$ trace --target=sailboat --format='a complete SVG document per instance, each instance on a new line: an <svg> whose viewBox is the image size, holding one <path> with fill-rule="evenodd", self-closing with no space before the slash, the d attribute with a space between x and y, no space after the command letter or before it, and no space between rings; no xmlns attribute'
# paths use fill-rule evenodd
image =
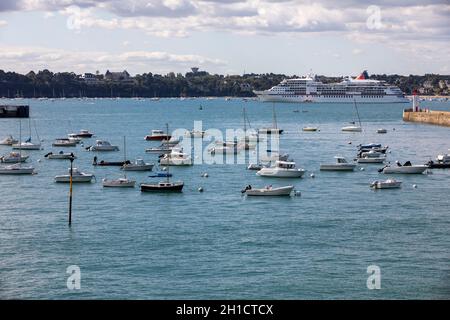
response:
<svg viewBox="0 0 450 320"><path fill-rule="evenodd" d="M29 120L29 137L25 142L19 141L19 143L11 145L13 149L34 150L40 150L41 148L41 144L40 142L36 143L31 142L31 120ZM39 135L38 135L35 123L34 124L35 130L38 140L39 142L40 140Z"/></svg>
<svg viewBox="0 0 450 320"><path fill-rule="evenodd" d="M359 126L355 125L355 124L348 126L343 127L341 130L344 132L362 132L361 120L360 119L358 109L356 104L356 100L354 98L354 104L356 112L358 119Z"/></svg>
<svg viewBox="0 0 450 320"><path fill-rule="evenodd" d="M284 130L277 127L277 120L275 110L275 106L273 103L273 121L272 128L264 128L258 129L258 133L261 134L267 134L265 135L274 134L282 134Z"/></svg>
<svg viewBox="0 0 450 320"><path fill-rule="evenodd" d="M23 166L21 162L12 165L9 165L4 167L0 167L0 174L33 174L34 172L34 167L30 166ZM18 140L21 140L21 121L19 121L19 125L20 139ZM19 160L20 158L21 160L22 156L20 145L19 148Z"/></svg>
<svg viewBox="0 0 450 320"><path fill-rule="evenodd" d="M124 173L124 176L120 178L116 179L112 179L110 180L106 178L103 179L102 182L103 187L127 187L134 188L135 186L136 181L131 179L128 179ZM126 157L126 139L124 135L124 160L125 164L127 162Z"/></svg>
<svg viewBox="0 0 450 320"><path fill-rule="evenodd" d="M181 181L177 182L172 182L170 181L170 177L169 170L170 166L167 166L167 172L166 179L165 181L161 181L157 184L143 183L142 182L140 186L141 188L141 192L181 192L183 188L184 184L185 183ZM168 124L166 124L167 135L169 135Z"/></svg>
<svg viewBox="0 0 450 320"><path fill-rule="evenodd" d="M155 164L147 163L143 160L144 159L138 158L134 161L134 163L127 162L126 157L126 145L125 136L124 138L124 160L125 162L121 168L122 170L127 171L151 171Z"/></svg>

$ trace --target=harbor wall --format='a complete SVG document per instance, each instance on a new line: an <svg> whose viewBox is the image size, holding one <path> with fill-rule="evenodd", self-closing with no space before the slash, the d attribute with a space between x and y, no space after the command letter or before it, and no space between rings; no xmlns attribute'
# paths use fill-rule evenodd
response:
<svg viewBox="0 0 450 320"><path fill-rule="evenodd" d="M413 112L411 109L403 111L403 120L410 122L415 122L431 124L445 126L450 126L450 112L446 111L440 111L424 110Z"/></svg>

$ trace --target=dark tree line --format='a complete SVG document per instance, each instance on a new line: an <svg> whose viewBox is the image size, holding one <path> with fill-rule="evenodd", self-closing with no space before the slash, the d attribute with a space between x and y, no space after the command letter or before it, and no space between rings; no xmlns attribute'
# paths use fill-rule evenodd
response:
<svg viewBox="0 0 450 320"><path fill-rule="evenodd" d="M277 84L288 76L280 74L261 74L227 75L210 74L204 71L194 73L189 71L186 75L171 73L163 75L148 73L139 74L125 82L105 80L102 75L97 75L97 82L93 84L86 83L81 75L70 72L62 72L54 73L48 70L43 70L36 73L32 71L25 75L14 72L5 72L0 69L0 97L19 97L32 98L47 97L52 98L69 97L184 97L215 96L234 96L247 97L254 96L253 90L262 90L267 89ZM431 74L422 76L380 75L372 75L371 78L385 81L399 86L405 93L410 94L416 89L420 89L427 80L437 88L435 93L439 93L439 80L450 80L450 76L443 76ZM318 76L319 80L326 83L341 81L342 77L332 77Z"/></svg>

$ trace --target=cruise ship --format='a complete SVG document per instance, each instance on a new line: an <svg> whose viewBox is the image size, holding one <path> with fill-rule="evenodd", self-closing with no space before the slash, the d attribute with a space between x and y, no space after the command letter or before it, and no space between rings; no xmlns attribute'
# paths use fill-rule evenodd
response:
<svg viewBox="0 0 450 320"><path fill-rule="evenodd" d="M288 102L292 103L307 102L330 103L352 103L355 101L358 103L408 103L409 101L397 86L387 84L383 81L373 80L369 79L367 71L365 71L355 78L345 77L341 83L322 83L312 76L307 76L302 78L290 79L285 79L279 84L268 90L260 91L254 91L261 101L268 102Z"/></svg>

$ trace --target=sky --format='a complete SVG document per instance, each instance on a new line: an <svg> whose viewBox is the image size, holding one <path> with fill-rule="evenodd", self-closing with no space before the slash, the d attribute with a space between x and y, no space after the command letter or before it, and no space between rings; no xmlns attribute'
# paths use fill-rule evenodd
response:
<svg viewBox="0 0 450 320"><path fill-rule="evenodd" d="M150 72L164 74L169 72L186 73L194 66L211 73L228 74L259 73L282 73L288 75L302 75L310 73L333 76L357 75L363 70L368 70L369 74L420 74L431 73L450 74L450 0L400 0L396 1L380 0L367 1L345 0L338 1L330 0L307 1L296 0L65 0L0 0L0 69L24 73L46 69L56 72L72 71L80 74L86 72L127 71L131 74Z"/></svg>

